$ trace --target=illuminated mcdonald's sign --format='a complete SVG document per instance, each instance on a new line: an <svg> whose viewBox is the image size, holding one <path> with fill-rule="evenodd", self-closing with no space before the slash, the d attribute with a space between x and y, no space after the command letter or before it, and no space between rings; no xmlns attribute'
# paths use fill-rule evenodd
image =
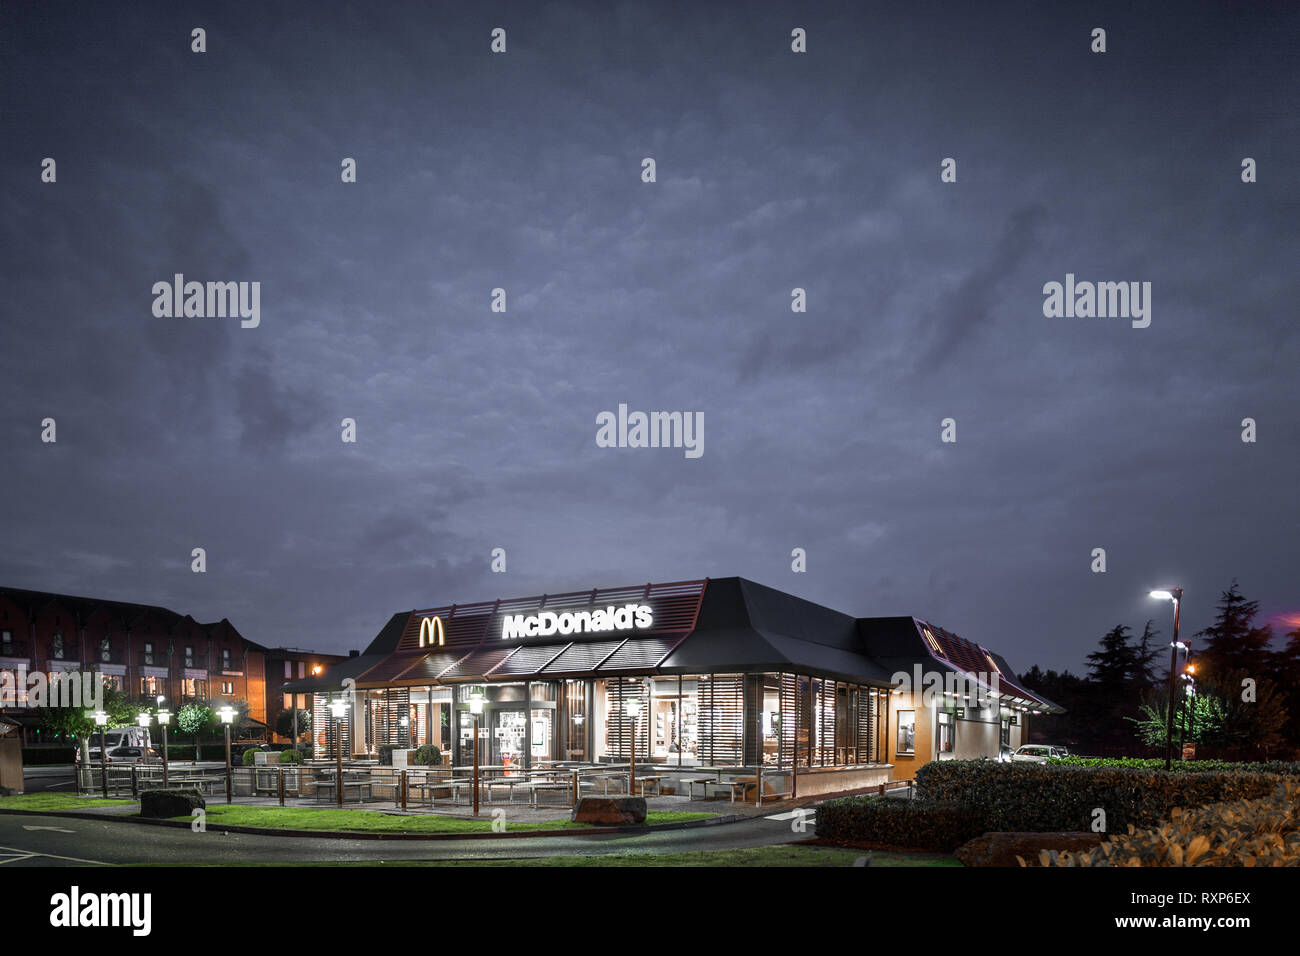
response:
<svg viewBox="0 0 1300 956"><path fill-rule="evenodd" d="M419 634L419 647L432 646L445 646L445 631L441 616L424 617L421 622Z"/></svg>

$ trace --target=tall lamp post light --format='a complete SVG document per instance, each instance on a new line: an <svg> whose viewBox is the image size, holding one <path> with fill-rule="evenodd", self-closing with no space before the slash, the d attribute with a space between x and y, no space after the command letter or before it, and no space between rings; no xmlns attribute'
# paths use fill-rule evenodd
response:
<svg viewBox="0 0 1300 956"><path fill-rule="evenodd" d="M167 733L167 729L171 716L170 711L163 705L160 697L157 717L161 730L162 740L163 784L165 789L169 787L169 767Z"/></svg>
<svg viewBox="0 0 1300 956"><path fill-rule="evenodd" d="M108 716L103 710L96 710L92 715L94 721L99 729L101 744L101 778L102 796L106 799L108 798L107 770L106 727Z"/></svg>
<svg viewBox="0 0 1300 956"><path fill-rule="evenodd" d="M138 727L147 730L152 721L152 715L146 711L142 711L137 714L136 722ZM146 756L148 751L151 748L146 748ZM146 766L149 764L146 758Z"/></svg>
<svg viewBox="0 0 1300 956"><path fill-rule="evenodd" d="M1179 630L1181 599L1183 594L1183 588L1175 588L1153 590L1148 594L1152 598L1171 601L1173 605L1174 621L1174 631L1171 643L1171 653L1168 689L1169 694L1166 727L1165 770L1172 770L1172 742L1173 716L1175 705L1175 695L1177 680L1177 653L1180 648L1185 649L1186 645L1179 641Z"/></svg>
<svg viewBox="0 0 1300 956"><path fill-rule="evenodd" d="M1186 740L1189 722L1191 722L1193 733L1195 729L1194 721L1195 699L1196 692L1194 675L1195 671L1195 664L1187 663L1182 678L1184 683L1182 734L1180 744L1180 760L1186 760Z"/></svg>
<svg viewBox="0 0 1300 956"><path fill-rule="evenodd" d="M473 741L473 771L472 775L473 813L475 817L479 816L479 776L480 772L479 743L479 718L483 711L484 703L484 698L481 688L475 688L468 698L469 707L472 717Z"/></svg>
<svg viewBox="0 0 1300 956"><path fill-rule="evenodd" d="M341 809L343 805L342 735L342 720L348 706L346 699L341 696L330 701L329 707L336 721L336 773L335 784L337 799L337 806Z"/></svg>
<svg viewBox="0 0 1300 956"><path fill-rule="evenodd" d="M237 712L228 703L217 710L217 714L222 722L224 728L226 773L226 804L232 803L232 772L231 749L231 726Z"/></svg>
<svg viewBox="0 0 1300 956"><path fill-rule="evenodd" d="M642 711L642 704L638 696L625 701L624 708L626 716L631 720L630 737L629 784L628 794L633 796L635 789L635 761L636 757L635 746L635 738L637 721Z"/></svg>

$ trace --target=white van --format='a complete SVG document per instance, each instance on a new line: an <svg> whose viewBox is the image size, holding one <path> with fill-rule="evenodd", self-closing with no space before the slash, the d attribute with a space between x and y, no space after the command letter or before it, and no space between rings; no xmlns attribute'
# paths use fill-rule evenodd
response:
<svg viewBox="0 0 1300 956"><path fill-rule="evenodd" d="M112 762L112 752L122 747L139 748L146 752L152 746L149 728L142 728L137 726L107 729L102 736ZM96 730L88 736L90 758L92 763L100 762L101 744L101 734ZM75 762L80 764L81 748L76 749Z"/></svg>

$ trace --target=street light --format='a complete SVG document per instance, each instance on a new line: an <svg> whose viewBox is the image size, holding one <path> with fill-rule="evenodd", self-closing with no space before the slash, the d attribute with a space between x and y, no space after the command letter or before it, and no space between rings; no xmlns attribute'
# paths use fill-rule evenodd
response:
<svg viewBox="0 0 1300 956"><path fill-rule="evenodd" d="M483 712L484 698L481 688L475 688L468 698L469 707L473 720L473 777L472 781L473 801L473 814L476 818L479 814L479 716Z"/></svg>
<svg viewBox="0 0 1300 956"><path fill-rule="evenodd" d="M162 703L163 698L159 697L159 706L157 712L157 718L161 729L162 739L163 783L165 789L169 787L169 769L167 738L167 726L172 714Z"/></svg>
<svg viewBox="0 0 1300 956"><path fill-rule="evenodd" d="M232 773L231 750L231 725L236 715L236 710L227 703L216 711L224 726L226 772L226 790L227 804L232 803Z"/></svg>
<svg viewBox="0 0 1300 956"><path fill-rule="evenodd" d="M1174 617L1174 631L1171 645L1171 655L1168 687L1169 693L1166 727L1165 770L1172 770L1172 743L1173 715L1175 700L1177 654L1180 647L1186 648L1179 640L1180 607L1183 589L1179 587L1166 589L1152 590L1148 596L1156 599L1172 601Z"/></svg>
<svg viewBox="0 0 1300 956"><path fill-rule="evenodd" d="M102 795L106 800L108 796L107 777L107 761L106 734L105 730L108 719L108 715L102 710L97 710L91 715L100 731L101 745L101 773Z"/></svg>
<svg viewBox="0 0 1300 956"><path fill-rule="evenodd" d="M342 720L348 706L346 699L341 696L330 701L329 707L337 723L336 730L336 783L337 805L341 810L343 803L342 750Z"/></svg>

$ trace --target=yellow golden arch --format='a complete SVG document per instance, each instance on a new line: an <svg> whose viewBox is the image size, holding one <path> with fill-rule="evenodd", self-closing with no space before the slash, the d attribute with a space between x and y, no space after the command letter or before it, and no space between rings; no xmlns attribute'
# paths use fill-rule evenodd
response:
<svg viewBox="0 0 1300 956"><path fill-rule="evenodd" d="M428 646L443 646L445 642L445 632L443 622L440 616L424 617L421 622L419 636L419 647L426 647L426 641Z"/></svg>

